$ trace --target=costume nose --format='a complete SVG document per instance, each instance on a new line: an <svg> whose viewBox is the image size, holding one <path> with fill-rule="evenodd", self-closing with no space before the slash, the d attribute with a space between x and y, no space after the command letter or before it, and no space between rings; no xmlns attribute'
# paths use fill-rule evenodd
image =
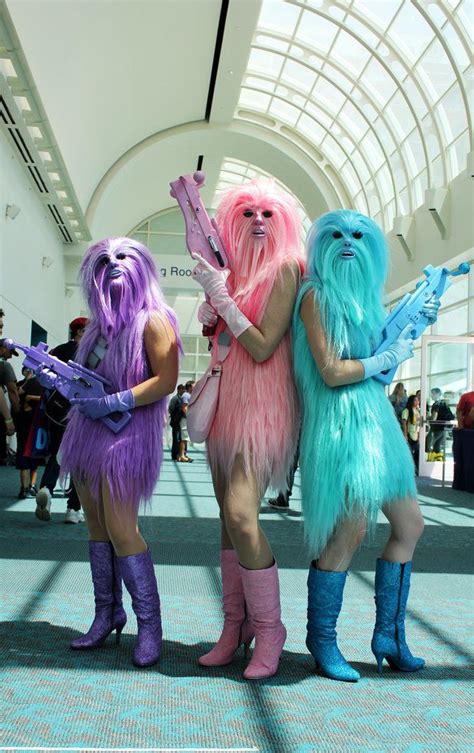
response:
<svg viewBox="0 0 474 753"><path fill-rule="evenodd" d="M348 247L347 248L351 247L351 241L348 239L344 239L344 244L343 242L344 247Z"/></svg>
<svg viewBox="0 0 474 753"><path fill-rule="evenodd" d="M263 223L263 219L261 215L259 214L258 214L255 219L255 225L261 226Z"/></svg>

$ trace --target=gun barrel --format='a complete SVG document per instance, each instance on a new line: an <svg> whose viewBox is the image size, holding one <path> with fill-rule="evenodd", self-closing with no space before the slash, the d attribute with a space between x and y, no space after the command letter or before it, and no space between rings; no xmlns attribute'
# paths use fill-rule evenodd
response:
<svg viewBox="0 0 474 753"><path fill-rule="evenodd" d="M469 263L465 262L459 265L457 269L450 271L449 274L451 276L457 276L469 273L470 269L470 267Z"/></svg>

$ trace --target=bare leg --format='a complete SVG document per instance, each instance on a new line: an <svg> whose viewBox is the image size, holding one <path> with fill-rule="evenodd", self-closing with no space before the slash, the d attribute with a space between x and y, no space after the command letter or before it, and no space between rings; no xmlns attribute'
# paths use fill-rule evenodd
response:
<svg viewBox="0 0 474 753"><path fill-rule="evenodd" d="M112 500L109 487L104 481L102 484L102 496L105 524L108 535L112 543L117 556L124 557L141 553L147 551L147 545L140 533L138 529L136 512L126 505Z"/></svg>
<svg viewBox="0 0 474 753"><path fill-rule="evenodd" d="M411 561L415 547L423 532L424 524L420 509L417 500L409 498L383 506L383 511L391 526L391 533L382 555L383 559L389 562L396 562L405 563Z"/></svg>
<svg viewBox="0 0 474 753"><path fill-rule="evenodd" d="M30 471L30 484L31 486L35 486L37 481L37 471L36 469Z"/></svg>
<svg viewBox="0 0 474 753"><path fill-rule="evenodd" d="M348 569L354 553L364 540L366 529L366 522L364 517L357 517L355 518L348 518L343 521L339 525L320 556L318 562L318 569L326 571L337 572L343 572Z"/></svg>
<svg viewBox="0 0 474 753"><path fill-rule="evenodd" d="M21 483L21 487L23 488L27 488L27 470L22 470L20 471Z"/></svg>
<svg viewBox="0 0 474 753"><path fill-rule="evenodd" d="M89 558L94 589L95 609L95 615L94 620L88 632L71 643L71 648L78 650L89 650L101 646L111 632L116 630L116 639L119 643L120 636L127 619L122 603L122 594L121 581L117 572L113 550L105 524L104 514L101 500L95 500L88 487L79 485L75 480L76 490L85 514L90 536L89 547Z"/></svg>
<svg viewBox="0 0 474 753"><path fill-rule="evenodd" d="M101 501L94 498L91 493L88 487L82 486L75 481L76 490L82 507L84 511L89 533L89 537L91 541L102 542L106 542L110 540L109 535L105 526L105 521Z"/></svg>
<svg viewBox="0 0 474 753"><path fill-rule="evenodd" d="M223 511L226 530L233 547L238 553L240 562L246 569L255 570L271 567L273 562L273 556L271 548L265 535L259 526L258 517L262 490L258 488L254 474L245 472L241 456L237 456L226 488Z"/></svg>
<svg viewBox="0 0 474 753"><path fill-rule="evenodd" d="M213 471L212 476L213 486L216 499L219 506L221 525L221 550L233 550L233 545L227 530L224 517L224 507L226 487L226 482L224 477L217 468Z"/></svg>

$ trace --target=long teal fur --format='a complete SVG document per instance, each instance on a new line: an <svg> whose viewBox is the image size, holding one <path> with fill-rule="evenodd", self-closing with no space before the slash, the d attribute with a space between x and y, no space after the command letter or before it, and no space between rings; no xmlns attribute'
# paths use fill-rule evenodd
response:
<svg viewBox="0 0 474 753"><path fill-rule="evenodd" d="M310 291L314 294L329 347L341 359L355 359L371 356L380 341L382 324L385 316L382 299L388 261L388 252L383 233L372 220L352 210L341 210L325 214L313 224L308 235L308 267L307 276L299 292L293 317L293 344L294 366L302 413L300 457L305 534L311 553L319 555L340 522L347 516L367 516L369 529L374 527L381 506L416 494L413 460L390 403L380 382L370 379L346 386L330 387L326 385L316 365L307 340L305 328L299 314L303 298ZM351 241L354 258L341 258L344 238ZM334 232L341 233L342 238L333 238ZM362 239L354 238L353 233L362 234Z"/></svg>

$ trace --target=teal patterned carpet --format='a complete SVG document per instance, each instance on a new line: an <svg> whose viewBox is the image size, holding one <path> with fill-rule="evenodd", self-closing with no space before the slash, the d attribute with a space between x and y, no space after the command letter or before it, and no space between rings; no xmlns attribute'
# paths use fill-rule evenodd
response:
<svg viewBox="0 0 474 753"><path fill-rule="evenodd" d="M305 647L305 624L307 560L302 540L298 474L290 514L277 513L264 505L261 517L280 566L283 616L289 634L277 677L252 684L241 679L245 663L241 655L228 668L203 669L196 660L217 638L221 624L218 554L219 523L204 455L195 450L193 465L176 464L166 459L150 512L141 518L141 527L153 553L162 601L165 642L161 663L143 671L132 667L131 655L136 627L128 596L125 603L129 618L120 647L110 639L102 649L87 653L69 651L69 641L90 625L93 602L87 554L86 525L64 526L65 499L55 497L50 524L35 519L33 499L17 502L18 471L0 467L1 606L0 647L3 674L0 715L0 750L127 750L260 751L264 753L466 753L474 749L474 740L470 723L472 679L469 668L472 633L472 566L471 541L473 496L420 483L418 492L427 527L416 554L406 633L415 654L426 657L427 668L412 676L387 670L379 677L369 648L374 617L373 586L374 563L389 530L382 518L373 540L362 547L354 560L339 626L340 647L364 678L357 684L336 683L316 675Z"/></svg>

